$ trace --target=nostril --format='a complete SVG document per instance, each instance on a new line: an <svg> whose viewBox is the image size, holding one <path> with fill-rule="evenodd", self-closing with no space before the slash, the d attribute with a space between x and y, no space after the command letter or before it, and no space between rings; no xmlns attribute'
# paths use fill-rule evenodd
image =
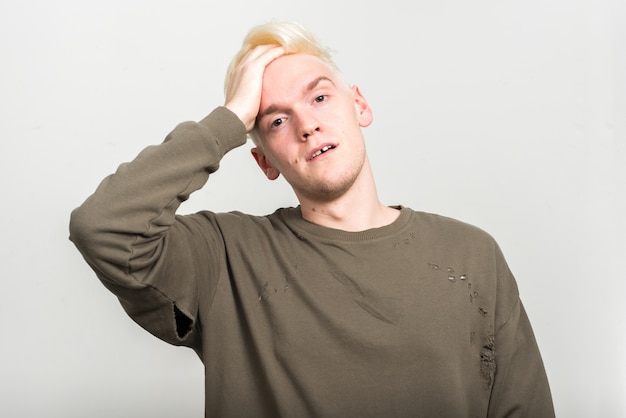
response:
<svg viewBox="0 0 626 418"><path fill-rule="evenodd" d="M319 127L314 127L316 128L308 129L303 129L302 135L302 139L305 140L306 140L312 135L317 132L321 132L321 128Z"/></svg>

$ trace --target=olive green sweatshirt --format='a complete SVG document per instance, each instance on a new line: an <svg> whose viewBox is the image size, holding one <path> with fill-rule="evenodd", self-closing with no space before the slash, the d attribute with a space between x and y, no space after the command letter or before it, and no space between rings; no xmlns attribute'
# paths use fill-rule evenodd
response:
<svg viewBox="0 0 626 418"><path fill-rule="evenodd" d="M132 162L121 165L116 173L104 179L93 195L71 214L70 237L101 281L118 297L124 309L139 325L168 343L193 347L205 366L206 417L455 417L554 417L550 392L541 357L513 277L495 241L481 229L447 218L399 207L400 217L388 226L354 233L322 227L303 220L299 207L281 209L268 216L252 216L238 212L224 213L203 212L182 216L175 213L181 202L203 186L226 152L246 142L246 130L237 117L221 106L200 122L187 122L177 126L162 144L146 148Z"/></svg>

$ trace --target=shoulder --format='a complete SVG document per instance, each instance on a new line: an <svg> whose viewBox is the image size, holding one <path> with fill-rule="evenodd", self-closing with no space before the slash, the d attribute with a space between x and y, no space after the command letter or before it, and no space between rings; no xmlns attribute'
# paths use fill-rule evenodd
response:
<svg viewBox="0 0 626 418"><path fill-rule="evenodd" d="M443 277L447 277L447 272L454 271L461 273L466 279L474 292L480 293L483 308L488 312L495 312L496 294L500 305L500 310L509 311L516 303L518 296L517 284L499 245L492 235L481 228L466 222L440 215L422 212L414 212L417 234L420 238L421 251L429 257L429 265L440 271ZM504 317L509 318L507 313Z"/></svg>
<svg viewBox="0 0 626 418"><path fill-rule="evenodd" d="M413 209L406 209L411 211L413 222L419 229L422 233L430 235L438 240L453 242L467 242L482 243L488 245L496 245L495 240L490 233L475 225L453 218L437 214L411 210Z"/></svg>

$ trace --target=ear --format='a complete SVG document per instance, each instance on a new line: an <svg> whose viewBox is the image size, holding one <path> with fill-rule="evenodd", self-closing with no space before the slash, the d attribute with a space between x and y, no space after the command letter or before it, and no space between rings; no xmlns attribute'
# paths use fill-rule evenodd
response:
<svg viewBox="0 0 626 418"><path fill-rule="evenodd" d="M253 156L258 165L264 173L269 180L274 180L278 178L280 174L278 170L274 168L265 155L259 147L255 147L250 150Z"/></svg>
<svg viewBox="0 0 626 418"><path fill-rule="evenodd" d="M351 88L354 103L357 114L357 118L361 127L367 127L372 123L373 119L373 113L368 103L356 85Z"/></svg>

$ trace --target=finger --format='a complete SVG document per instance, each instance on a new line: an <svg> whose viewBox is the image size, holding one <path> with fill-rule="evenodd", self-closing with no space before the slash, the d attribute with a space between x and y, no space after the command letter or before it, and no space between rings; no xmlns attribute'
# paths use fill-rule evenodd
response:
<svg viewBox="0 0 626 418"><path fill-rule="evenodd" d="M285 53L285 49L283 47L271 44L272 45L261 45L256 47L248 52L241 61L241 64L246 64L256 62L264 66L268 65L272 61Z"/></svg>
<svg viewBox="0 0 626 418"><path fill-rule="evenodd" d="M257 58L260 55L265 52L269 50L277 47L277 45L273 44L266 44L262 45L259 45L251 49L245 54L244 59L245 60L249 60Z"/></svg>

